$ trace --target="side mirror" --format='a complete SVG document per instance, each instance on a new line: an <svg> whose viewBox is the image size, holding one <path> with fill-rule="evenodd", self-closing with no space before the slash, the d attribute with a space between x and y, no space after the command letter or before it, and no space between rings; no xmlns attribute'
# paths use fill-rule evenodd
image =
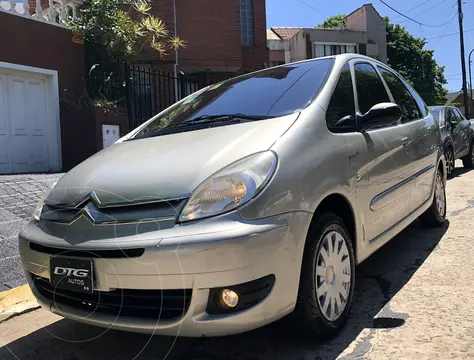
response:
<svg viewBox="0 0 474 360"><path fill-rule="evenodd" d="M397 105L389 102L375 104L369 111L363 115L358 115L358 122L359 132L363 132L370 129L387 126L396 123L401 120L402 114L401 108Z"/></svg>
<svg viewBox="0 0 474 360"><path fill-rule="evenodd" d="M470 126L470 122L467 120L462 120L459 125L461 129L464 129L462 130L469 128Z"/></svg>

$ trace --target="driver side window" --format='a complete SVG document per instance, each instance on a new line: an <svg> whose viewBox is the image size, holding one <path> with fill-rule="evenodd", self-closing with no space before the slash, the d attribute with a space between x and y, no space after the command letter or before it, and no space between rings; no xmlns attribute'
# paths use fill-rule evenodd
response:
<svg viewBox="0 0 474 360"><path fill-rule="evenodd" d="M448 112L448 118L453 127L455 127L461 120L461 119L458 114L454 109L449 109Z"/></svg>
<svg viewBox="0 0 474 360"><path fill-rule="evenodd" d="M460 121L464 120L464 116L458 108L453 109L454 111L457 115L457 117L459 120Z"/></svg>
<svg viewBox="0 0 474 360"><path fill-rule="evenodd" d="M368 112L374 105L385 102L390 102L390 99L382 81L375 69L370 63L356 63L354 66L359 110L362 115Z"/></svg>
<svg viewBox="0 0 474 360"><path fill-rule="evenodd" d="M351 132L355 132L355 110L353 86L350 68L347 63L342 70L337 84L329 104L326 115L327 126L330 131L336 133Z"/></svg>

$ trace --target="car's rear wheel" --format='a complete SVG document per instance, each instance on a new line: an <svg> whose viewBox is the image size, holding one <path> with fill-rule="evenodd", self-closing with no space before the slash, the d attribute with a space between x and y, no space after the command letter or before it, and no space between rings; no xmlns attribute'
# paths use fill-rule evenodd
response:
<svg viewBox="0 0 474 360"><path fill-rule="evenodd" d="M445 153L446 167L447 177L451 179L454 174L455 165L454 152L452 147L448 146L446 149Z"/></svg>
<svg viewBox="0 0 474 360"><path fill-rule="evenodd" d="M355 277L355 257L350 236L342 220L333 213L325 213L318 216L316 220L312 225L308 235L302 267L299 292L297 305L292 318L296 329L304 329L307 335L314 335L320 338L328 338L334 336L344 327L349 315L354 291Z"/></svg>
<svg viewBox="0 0 474 360"><path fill-rule="evenodd" d="M463 166L466 168L470 169L474 168L474 142L471 142L470 149L468 154L462 158Z"/></svg>
<svg viewBox="0 0 474 360"><path fill-rule="evenodd" d="M446 217L446 200L445 185L441 171L438 169L436 174L434 194L433 201L430 207L426 212L421 215L420 219L423 224L429 227L438 227L442 225L445 221Z"/></svg>

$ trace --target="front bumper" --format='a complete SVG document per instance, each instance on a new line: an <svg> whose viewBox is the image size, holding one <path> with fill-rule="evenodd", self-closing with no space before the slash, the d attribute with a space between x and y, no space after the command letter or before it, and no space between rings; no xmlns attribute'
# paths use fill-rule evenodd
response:
<svg viewBox="0 0 474 360"><path fill-rule="evenodd" d="M47 229L31 222L20 232L19 241L21 258L30 286L39 303L54 313L89 324L115 329L175 336L218 336L234 334L254 329L279 319L293 310L296 302L304 244L311 217L311 213L295 212L269 218L251 221L243 220L236 211L225 215L146 235L146 240L128 241L124 238L93 240L72 244L49 233ZM192 295L185 313L176 318L164 319L153 316L148 317L116 316L98 311L90 311L49 300L39 292L33 280L34 275L49 280L49 260L52 255L31 248L30 243L67 250L93 250L99 252L114 249L144 247L143 255L133 258L125 257L92 258L95 277L95 291L106 294L117 289L150 290L189 290ZM260 302L244 310L232 313L210 315L205 311L208 305L210 289L236 285L262 278L273 274L275 279L271 292Z"/></svg>

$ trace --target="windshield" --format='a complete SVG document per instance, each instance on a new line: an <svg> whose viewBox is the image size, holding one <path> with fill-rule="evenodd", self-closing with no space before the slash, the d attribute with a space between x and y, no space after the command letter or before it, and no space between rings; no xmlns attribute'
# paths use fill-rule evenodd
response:
<svg viewBox="0 0 474 360"><path fill-rule="evenodd" d="M183 101L172 106L153 120L136 134L132 138L157 136L175 132L189 131L212 126L219 126L236 123L236 119L252 121L287 115L298 112L307 107L314 99L324 85L333 65L334 59L328 58L319 60L294 64L273 68L227 80L210 86L193 94Z"/></svg>

